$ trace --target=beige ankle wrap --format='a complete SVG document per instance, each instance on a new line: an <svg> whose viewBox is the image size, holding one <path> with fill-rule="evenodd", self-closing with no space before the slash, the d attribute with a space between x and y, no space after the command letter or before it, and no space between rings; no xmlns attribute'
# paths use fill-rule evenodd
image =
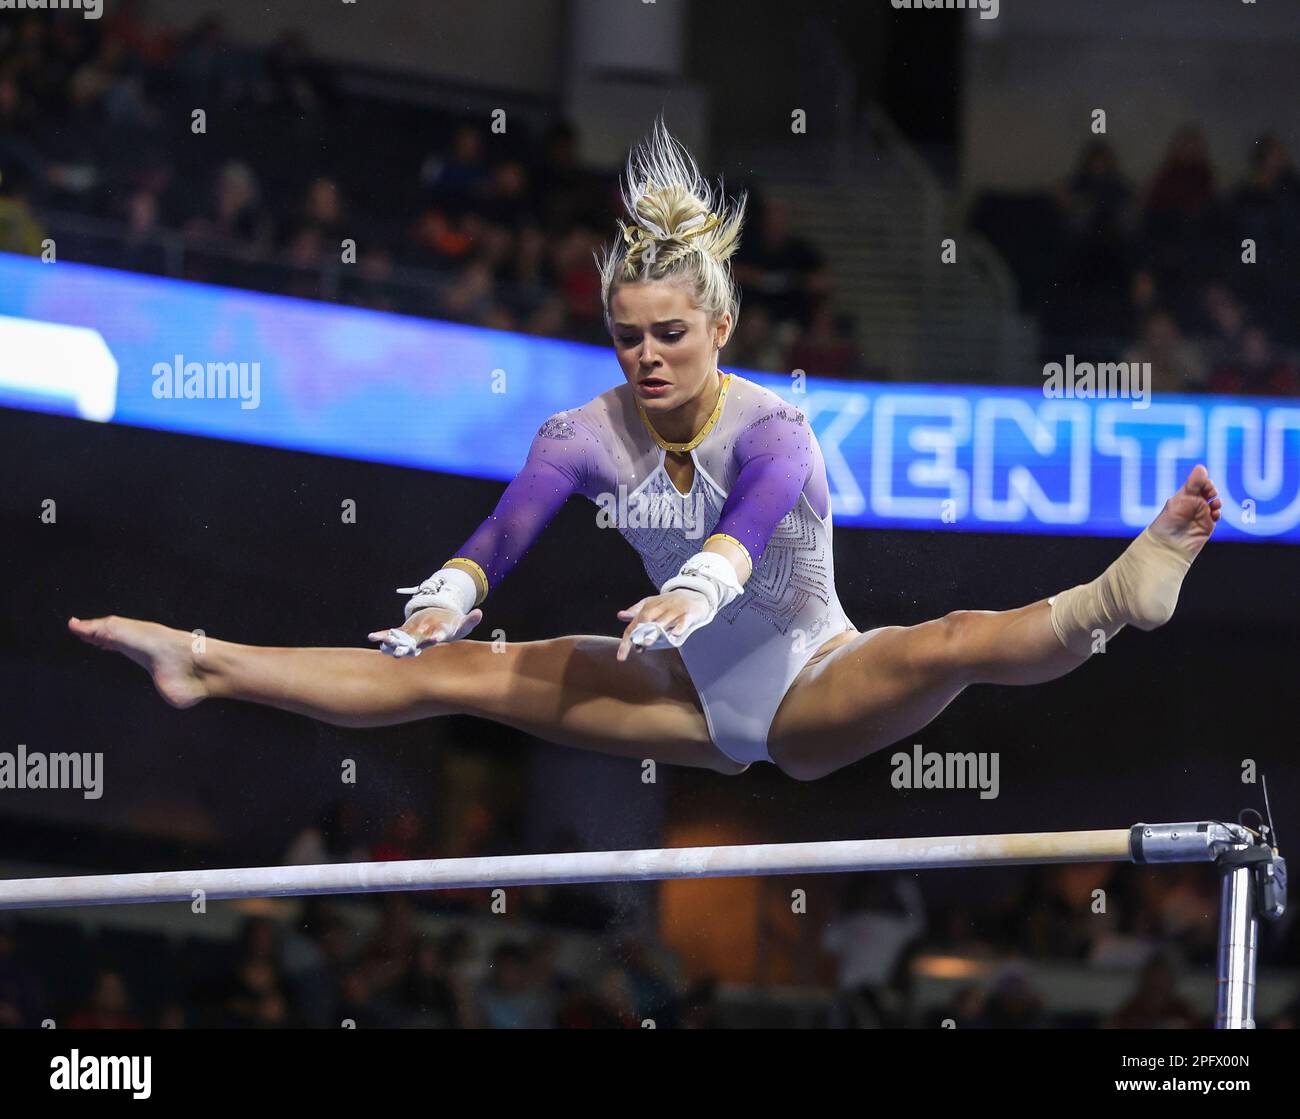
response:
<svg viewBox="0 0 1300 1119"><path fill-rule="evenodd" d="M1096 649L1098 631L1103 631L1107 640L1129 623L1143 630L1151 630L1167 622L1174 612L1182 582L1193 560L1182 549L1153 535L1148 527L1103 574L1090 583L1076 586L1049 599L1053 629L1063 645L1078 656L1090 656Z"/></svg>

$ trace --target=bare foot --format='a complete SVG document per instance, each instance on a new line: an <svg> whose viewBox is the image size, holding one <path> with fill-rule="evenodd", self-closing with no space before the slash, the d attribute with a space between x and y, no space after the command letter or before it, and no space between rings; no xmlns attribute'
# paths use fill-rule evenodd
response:
<svg viewBox="0 0 1300 1119"><path fill-rule="evenodd" d="M1215 525L1221 516L1221 501L1205 467L1199 463L1193 469L1181 488L1167 500L1162 510L1149 527L1153 535L1185 551L1190 559L1194 559L1212 534Z"/></svg>
<svg viewBox="0 0 1300 1119"><path fill-rule="evenodd" d="M195 662L192 647L194 637L191 633L144 621L111 616L92 620L69 619L68 627L71 632L89 644L123 654L149 672L157 690L167 703L178 708L191 707L207 697L208 693Z"/></svg>

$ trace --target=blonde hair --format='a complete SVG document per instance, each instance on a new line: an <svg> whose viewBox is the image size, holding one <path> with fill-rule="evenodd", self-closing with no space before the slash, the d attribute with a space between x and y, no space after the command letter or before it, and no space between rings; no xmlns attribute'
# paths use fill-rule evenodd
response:
<svg viewBox="0 0 1300 1119"><path fill-rule="evenodd" d="M697 305L714 323L730 312L732 333L739 317L739 291L727 262L739 247L747 197L744 191L729 206L720 182L717 193L702 176L690 152L669 133L660 114L648 136L630 152L620 192L631 225L618 221L621 234L597 259L606 326L613 333L611 305L613 294L621 284L652 280L681 281Z"/></svg>

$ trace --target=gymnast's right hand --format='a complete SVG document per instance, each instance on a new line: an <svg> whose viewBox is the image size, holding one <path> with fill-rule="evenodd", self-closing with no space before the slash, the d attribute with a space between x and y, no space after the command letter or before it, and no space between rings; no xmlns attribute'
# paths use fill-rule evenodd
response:
<svg viewBox="0 0 1300 1119"><path fill-rule="evenodd" d="M468 635L482 620L482 611L476 608L464 615L452 607L429 607L414 612L403 626L373 632L368 635L370 640L380 643L380 651L393 657L418 656L426 648L459 640Z"/></svg>

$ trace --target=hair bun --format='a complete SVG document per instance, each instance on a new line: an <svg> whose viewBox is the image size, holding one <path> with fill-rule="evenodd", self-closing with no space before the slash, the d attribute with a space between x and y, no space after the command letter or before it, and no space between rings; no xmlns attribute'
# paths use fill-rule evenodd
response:
<svg viewBox="0 0 1300 1119"><path fill-rule="evenodd" d="M739 311L739 296L726 263L739 247L747 197L743 190L733 203L727 200L720 179L717 191L702 175L692 154L668 132L661 113L647 136L630 151L619 189L629 222L618 220L621 235L598 261L607 326L612 323L609 300L618 284L680 277L688 281L699 306L716 319L729 312L735 321Z"/></svg>

